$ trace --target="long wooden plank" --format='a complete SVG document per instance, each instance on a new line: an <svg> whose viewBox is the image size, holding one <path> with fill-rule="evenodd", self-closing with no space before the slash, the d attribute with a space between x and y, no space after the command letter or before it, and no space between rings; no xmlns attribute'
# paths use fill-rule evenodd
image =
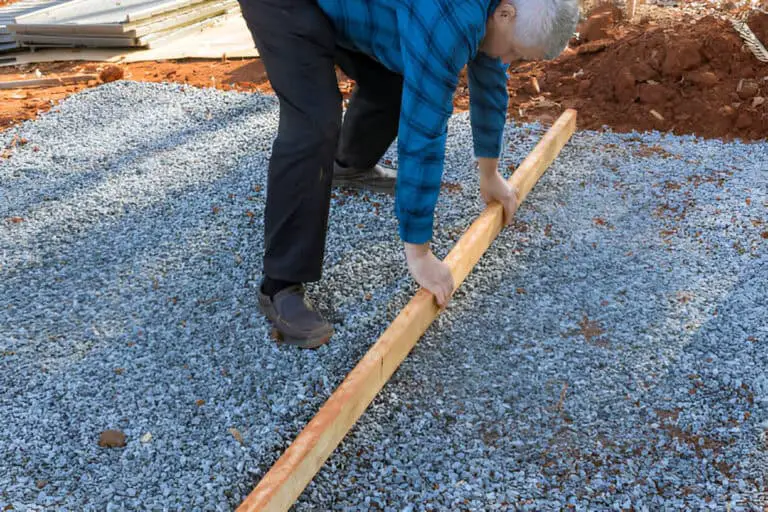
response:
<svg viewBox="0 0 768 512"><path fill-rule="evenodd" d="M99 79L98 75L92 74L85 75L79 75L41 79L34 79L10 81L0 81L0 89L13 89L37 87L55 86L68 85L83 82L94 81Z"/></svg>
<svg viewBox="0 0 768 512"><path fill-rule="evenodd" d="M239 512L288 510L343 438L414 346L440 312L432 294L421 288L301 432L290 446L238 508ZM503 228L503 207L497 202L487 207L457 243L445 259L458 287ZM521 203L574 132L576 124L576 110L569 109L565 111L511 177L510 182L517 187Z"/></svg>

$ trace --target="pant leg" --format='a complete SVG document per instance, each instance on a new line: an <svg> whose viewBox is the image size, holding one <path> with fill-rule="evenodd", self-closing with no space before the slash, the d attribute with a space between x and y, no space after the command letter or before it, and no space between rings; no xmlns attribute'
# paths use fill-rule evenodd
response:
<svg viewBox="0 0 768 512"><path fill-rule="evenodd" d="M400 112L403 83L402 75L392 72L375 60L364 54L339 48L337 52L336 61L343 71L356 82L343 122L337 154L337 161L348 166L360 168L369 168L376 164L389 147L397 135Z"/></svg>
<svg viewBox="0 0 768 512"><path fill-rule="evenodd" d="M332 24L314 0L240 0L241 10L258 49L269 79L279 99L280 113L279 126L269 163L265 217L265 239L264 272L270 278L293 282L309 282L320 280L324 255L329 209L334 157L341 123L341 98L334 68L335 34Z"/></svg>

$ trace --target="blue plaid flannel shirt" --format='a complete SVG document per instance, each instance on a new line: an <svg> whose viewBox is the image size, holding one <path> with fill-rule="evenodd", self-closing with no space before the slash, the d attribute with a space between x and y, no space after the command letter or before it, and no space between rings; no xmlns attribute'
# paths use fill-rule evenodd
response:
<svg viewBox="0 0 768 512"><path fill-rule="evenodd" d="M453 110L453 97L461 70L466 64L470 98L470 116L475 156L497 158L500 153L508 101L506 65L478 51L485 32L487 19L500 0L318 0L320 6L333 22L341 45L368 54L389 69L404 76L404 86L398 136L398 180L395 203L401 239L418 245L432 239L434 211L441 187L448 120Z"/></svg>

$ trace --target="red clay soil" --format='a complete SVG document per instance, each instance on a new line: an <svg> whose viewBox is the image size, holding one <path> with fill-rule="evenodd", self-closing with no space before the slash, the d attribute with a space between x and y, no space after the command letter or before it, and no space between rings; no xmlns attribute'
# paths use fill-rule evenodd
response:
<svg viewBox="0 0 768 512"><path fill-rule="evenodd" d="M748 50L742 50L742 41L729 24L711 17L704 18L693 24L684 21L667 28L645 24L621 26L618 13L597 12L593 18L600 21L581 28L586 38L572 42L572 50L552 63L531 63L517 69L510 78L510 114L522 119L553 118L565 107L579 110L579 128L599 129L606 125L618 132L656 130L720 138L765 139L768 134L768 70L768 64L759 62ZM758 32L766 28L768 16L759 13L751 17ZM530 80L535 77L542 94L536 93Z"/></svg>
<svg viewBox="0 0 768 512"><path fill-rule="evenodd" d="M758 11L750 17L747 24L752 31L763 44L763 45L768 47L768 14Z"/></svg>
<svg viewBox="0 0 768 512"><path fill-rule="evenodd" d="M508 83L510 116L520 121L539 121L548 125L567 107L579 110L579 129L602 129L605 125L618 132L654 130L729 139L758 140L768 137L768 81L768 64L761 63L743 46L740 38L728 23L709 17L695 22L682 17L662 22L643 20L638 23L627 23L621 19L621 12L603 7L594 12L579 30L580 36L560 58L550 62L528 63L511 70ZM134 63L120 66L124 79L157 82L165 81L230 90L271 92L269 83L260 59L222 61L171 61ZM96 81L85 84L39 89L0 90L0 130L47 110L68 95L103 82ZM81 73L102 73L109 65L97 63L68 62L35 66L0 68L0 81L36 78L35 68L47 77ZM750 26L764 43L768 43L768 16L758 12L750 17ZM463 75L455 97L456 110L466 110L469 105L468 89ZM353 83L339 72L340 88L346 97Z"/></svg>
<svg viewBox="0 0 768 512"><path fill-rule="evenodd" d="M35 69L40 69L44 79L79 74L97 74L101 76L100 80L87 83L53 87L0 90L0 131L24 120L35 118L39 112L44 112L69 95L114 79L119 79L122 71L122 78L128 80L156 82L177 82L199 87L214 87L226 90L234 89L246 91L270 91L262 63L259 59L221 61L199 60L149 62L132 63L118 66L101 63L72 62L50 63L28 66L22 69L18 67L0 67L0 81L36 79Z"/></svg>

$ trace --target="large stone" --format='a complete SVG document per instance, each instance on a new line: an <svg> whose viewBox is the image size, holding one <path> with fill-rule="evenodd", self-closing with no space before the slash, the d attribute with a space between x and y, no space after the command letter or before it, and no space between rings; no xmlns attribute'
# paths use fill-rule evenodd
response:
<svg viewBox="0 0 768 512"><path fill-rule="evenodd" d="M744 100L753 98L757 96L760 90L759 84L755 80L747 79L741 79L738 84L736 91L739 97Z"/></svg>
<svg viewBox="0 0 768 512"><path fill-rule="evenodd" d="M676 45L670 46L667 50L665 59L662 65L662 73L667 76L681 76L683 72L698 67L702 62L701 45L698 41L683 41Z"/></svg>
<svg viewBox="0 0 768 512"><path fill-rule="evenodd" d="M609 38L610 36L609 32L616 22L617 17L615 9L608 7L604 7L595 12L577 29L583 42L589 42Z"/></svg>
<svg viewBox="0 0 768 512"><path fill-rule="evenodd" d="M118 430L107 430L102 432L98 441L98 445L102 447L108 447L112 448L117 447L124 447L126 444L126 436L122 431Z"/></svg>

